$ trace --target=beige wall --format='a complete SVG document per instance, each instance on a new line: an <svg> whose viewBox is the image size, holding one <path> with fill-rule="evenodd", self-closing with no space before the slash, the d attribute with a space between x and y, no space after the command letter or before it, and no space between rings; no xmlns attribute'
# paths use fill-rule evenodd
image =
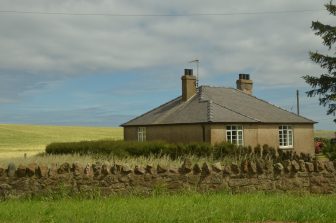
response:
<svg viewBox="0 0 336 223"><path fill-rule="evenodd" d="M191 142L198 142L203 141L203 128L201 124L197 124L193 125L181 125L159 126L146 126L146 136L148 141L155 140L163 140L169 142L182 142L186 143ZM125 140L130 141L137 141L137 127L124 127L124 136ZM208 125L204 125L204 132L206 141L210 141L210 129Z"/></svg>
<svg viewBox="0 0 336 223"><path fill-rule="evenodd" d="M146 126L146 134L147 140L163 140L169 142L182 142L186 143L191 142L203 142L205 136L205 142L210 142L213 144L222 142L226 140L226 124L216 124L206 125L196 124L194 125L186 125L154 126ZM262 145L267 144L277 149L279 146L279 132L277 124L244 124L243 129L244 145L248 146L249 145L253 147L257 146L258 144ZM314 154L314 145L313 141L314 133L312 124L299 124L297 125L293 125L294 145L294 150L298 153L302 152ZM130 141L137 141L137 127L124 127L124 139ZM203 125L204 127L204 138L203 135Z"/></svg>
<svg viewBox="0 0 336 223"><path fill-rule="evenodd" d="M279 146L279 135L278 124L264 124L260 125L256 124L245 124L243 126L244 132L243 130L244 145L254 147L259 144L261 145L266 144L273 147L277 149ZM298 153L302 152L314 154L314 145L313 141L314 133L312 124L299 124L293 125L294 145L294 150ZM212 124L211 127L211 143L213 144L221 142L226 140L226 124Z"/></svg>

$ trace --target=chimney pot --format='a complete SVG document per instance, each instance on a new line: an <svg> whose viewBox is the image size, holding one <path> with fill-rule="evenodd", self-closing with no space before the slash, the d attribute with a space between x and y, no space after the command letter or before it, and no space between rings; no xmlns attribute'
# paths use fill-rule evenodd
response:
<svg viewBox="0 0 336 223"><path fill-rule="evenodd" d="M250 75L248 74L239 74L239 78L236 82L237 86L237 90L238 89L248 94L252 95L253 86L253 82L254 81L250 80Z"/></svg>

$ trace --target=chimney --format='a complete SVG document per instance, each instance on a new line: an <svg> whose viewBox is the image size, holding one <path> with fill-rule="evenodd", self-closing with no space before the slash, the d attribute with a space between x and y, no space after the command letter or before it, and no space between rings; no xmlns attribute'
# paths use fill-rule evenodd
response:
<svg viewBox="0 0 336 223"><path fill-rule="evenodd" d="M254 81L250 80L250 75L248 74L239 74L239 78L236 82L237 88L238 89L250 95L252 95L253 86L253 82Z"/></svg>
<svg viewBox="0 0 336 223"><path fill-rule="evenodd" d="M186 101L190 98L196 94L196 78L193 74L193 70L191 69L186 69L184 70L184 74L181 78L182 82L182 101Z"/></svg>

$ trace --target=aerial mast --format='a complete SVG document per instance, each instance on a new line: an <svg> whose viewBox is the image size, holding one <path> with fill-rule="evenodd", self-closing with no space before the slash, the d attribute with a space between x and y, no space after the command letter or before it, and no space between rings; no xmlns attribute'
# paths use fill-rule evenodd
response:
<svg viewBox="0 0 336 223"><path fill-rule="evenodd" d="M196 90L198 88L199 84L199 63L200 63L199 59L196 59L189 62L190 63L196 63Z"/></svg>

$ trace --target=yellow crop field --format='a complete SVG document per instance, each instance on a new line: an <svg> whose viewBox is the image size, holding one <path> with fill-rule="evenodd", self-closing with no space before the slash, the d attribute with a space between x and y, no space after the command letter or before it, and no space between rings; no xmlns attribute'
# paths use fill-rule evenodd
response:
<svg viewBox="0 0 336 223"><path fill-rule="evenodd" d="M87 140L110 139L123 139L123 133L122 128L112 127L92 127L70 126L55 126L33 125L0 124L0 158L7 158L21 156L25 153L29 155L35 154L44 151L46 145L53 142L61 142L78 141Z"/></svg>

